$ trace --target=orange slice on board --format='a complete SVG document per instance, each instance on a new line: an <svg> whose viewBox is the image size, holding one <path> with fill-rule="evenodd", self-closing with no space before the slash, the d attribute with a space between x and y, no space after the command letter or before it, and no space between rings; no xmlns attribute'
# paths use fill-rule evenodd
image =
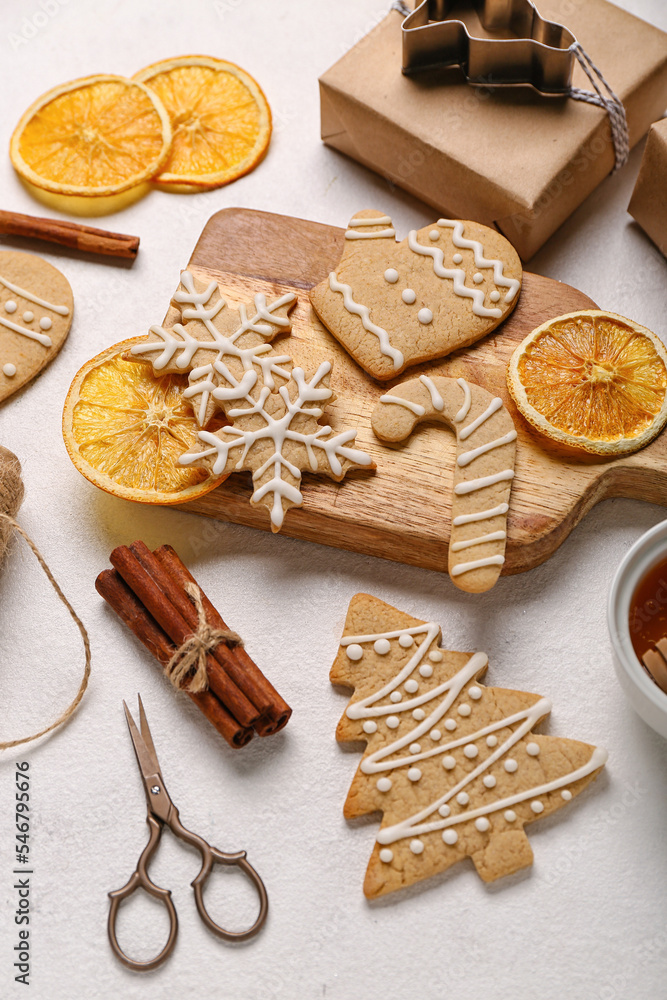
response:
<svg viewBox="0 0 667 1000"><path fill-rule="evenodd" d="M16 126L10 142L10 158L15 169L24 180L38 189L65 196L102 197L115 195L141 184L154 175L166 160L171 145L171 129L168 115L155 93L137 81L118 76L98 75L71 81L44 94L29 107Z"/></svg>
<svg viewBox="0 0 667 1000"><path fill-rule="evenodd" d="M229 183L253 169L265 155L271 135L271 112L263 92L255 80L241 68L232 63L206 56L183 56L150 65L135 75L134 79L150 87L167 109L173 130L173 141L168 160L154 179L158 185L186 192L210 189Z"/></svg>
<svg viewBox="0 0 667 1000"><path fill-rule="evenodd" d="M644 447L661 431L667 421L667 351L661 340L649 330L617 314L594 310L587 310L557 317L537 328L517 347L510 361L507 380L510 393L524 418L540 433L561 444L604 456L626 454Z"/></svg>
<svg viewBox="0 0 667 1000"><path fill-rule="evenodd" d="M77 469L93 484L118 497L153 504L175 504L195 499L212 490L227 477L211 476L206 470L179 465L178 458L196 443L198 427L192 409L182 397L188 382L187 375L154 376L151 367L126 358L129 348L145 339L136 337L112 346L85 364L76 375L67 395L63 415L63 436L69 455Z"/></svg>

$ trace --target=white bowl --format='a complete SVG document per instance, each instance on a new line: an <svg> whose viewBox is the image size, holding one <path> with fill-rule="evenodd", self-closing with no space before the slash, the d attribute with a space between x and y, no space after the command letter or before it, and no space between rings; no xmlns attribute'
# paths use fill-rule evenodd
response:
<svg viewBox="0 0 667 1000"><path fill-rule="evenodd" d="M617 677L626 696L636 711L651 728L667 739L667 695L650 678L634 652L630 635L629 618L631 599L639 582L656 563L667 558L667 520L660 523L641 536L628 552L619 566L612 583L608 605L608 624L614 655L614 665Z"/></svg>

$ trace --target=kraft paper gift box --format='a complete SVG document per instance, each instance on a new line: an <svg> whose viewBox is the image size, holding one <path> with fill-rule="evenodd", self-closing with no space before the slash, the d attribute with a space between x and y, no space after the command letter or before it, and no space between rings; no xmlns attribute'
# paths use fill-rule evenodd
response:
<svg viewBox="0 0 667 1000"><path fill-rule="evenodd" d="M324 142L372 169L449 217L475 220L501 230L526 261L614 168L615 159L608 116L603 108L566 97L544 97L527 86L509 87L471 86L458 66L405 76L401 71L401 14L394 10L320 78L321 130ZM536 0L541 16L568 26L626 107L631 146L637 142L667 106L667 34L603 0ZM590 90L590 81L576 63L573 85ZM468 25L479 24L474 13L463 14Z"/></svg>
<svg viewBox="0 0 667 1000"><path fill-rule="evenodd" d="M666 257L667 255L667 119L653 125L650 130L643 156L640 170L628 210Z"/></svg>

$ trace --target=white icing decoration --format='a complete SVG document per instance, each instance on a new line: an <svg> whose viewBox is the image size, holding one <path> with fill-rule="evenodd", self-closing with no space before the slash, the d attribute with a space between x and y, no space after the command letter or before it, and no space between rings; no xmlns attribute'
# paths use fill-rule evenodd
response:
<svg viewBox="0 0 667 1000"><path fill-rule="evenodd" d="M493 734L486 737L486 742L487 746L491 747L495 747L498 742L498 738Z"/></svg>
<svg viewBox="0 0 667 1000"><path fill-rule="evenodd" d="M412 782L416 782L420 780L422 773L420 769L416 767L408 768L407 777Z"/></svg>
<svg viewBox="0 0 667 1000"><path fill-rule="evenodd" d="M445 843L450 846L455 845L458 839L458 835L456 831L452 829L445 829L442 834L442 838Z"/></svg>
<svg viewBox="0 0 667 1000"><path fill-rule="evenodd" d="M506 533L503 529L498 531L486 534L475 538L456 542L451 544L451 551L455 552L463 550L470 547L489 542L503 540L506 538Z"/></svg>
<svg viewBox="0 0 667 1000"><path fill-rule="evenodd" d="M349 659L353 661L357 661L361 659L363 655L363 649L360 645L356 644L349 645L346 650L346 653Z"/></svg>
<svg viewBox="0 0 667 1000"><path fill-rule="evenodd" d="M458 433L459 440L465 440L471 435L488 419L496 412L504 406L501 397L494 397L486 410Z"/></svg>
<svg viewBox="0 0 667 1000"><path fill-rule="evenodd" d="M402 701L402 695L400 691L393 691L390 696L390 701L396 703Z"/></svg>
<svg viewBox="0 0 667 1000"><path fill-rule="evenodd" d="M512 429L503 436L469 451L459 455L457 459L457 464L462 467L469 465L472 461L494 449L510 443L516 440L517 436L516 430Z"/></svg>
<svg viewBox="0 0 667 1000"><path fill-rule="evenodd" d="M425 325L430 324L433 319L433 314L431 310L427 308L421 308L418 313L418 318L419 322Z"/></svg>
<svg viewBox="0 0 667 1000"><path fill-rule="evenodd" d="M17 370L15 365L12 363L6 363L3 367L3 373L8 377L13 377L16 373Z"/></svg>
<svg viewBox="0 0 667 1000"><path fill-rule="evenodd" d="M458 714L463 717L468 717L471 713L471 708L469 704L463 703L458 708Z"/></svg>
<svg viewBox="0 0 667 1000"><path fill-rule="evenodd" d="M417 855L423 853L424 848L423 842L417 839L413 839L410 843L410 848L411 852Z"/></svg>
<svg viewBox="0 0 667 1000"><path fill-rule="evenodd" d="M418 242L416 231L412 230L408 236L408 246L413 252L433 258L433 270L438 277L452 280L454 293L458 296L473 299L472 312L479 317L489 317L498 319L502 317L502 312L500 308L487 309L484 305L485 294L483 290L469 288L465 283L466 276L465 271L459 268L448 268L444 266L444 255L442 249L435 247L425 247Z"/></svg>
<svg viewBox="0 0 667 1000"><path fill-rule="evenodd" d="M386 216L368 217L361 217L363 218L354 217L349 221L348 226L350 228L380 225L390 226L393 224L391 217L384 215Z"/></svg>
<svg viewBox="0 0 667 1000"><path fill-rule="evenodd" d="M464 393L464 400L460 409L453 418L454 423L459 423L463 421L468 414L471 404L472 397L470 387L464 378L458 378L457 383L462 389Z"/></svg>
<svg viewBox="0 0 667 1000"><path fill-rule="evenodd" d="M563 800L567 801L571 800L572 796L572 792L568 789L566 789L561 792L561 796Z"/></svg>
<svg viewBox="0 0 667 1000"><path fill-rule="evenodd" d="M424 709L418 708L413 710L412 717L417 721L421 721L425 718L425 714Z"/></svg>
<svg viewBox="0 0 667 1000"><path fill-rule="evenodd" d="M544 809L544 805L538 800L534 800L536 801L531 802L531 810L536 814L540 814Z"/></svg>
<svg viewBox="0 0 667 1000"><path fill-rule="evenodd" d="M428 664L422 664L419 668L419 672L421 676L427 678L433 675L433 667Z"/></svg>
<svg viewBox="0 0 667 1000"><path fill-rule="evenodd" d="M353 298L351 286L339 281L334 271L329 274L329 284L331 290L342 294L344 306L348 312L360 318L364 329L376 336L379 340L381 353L392 360L394 369L400 368L404 362L404 358L401 352L391 346L387 331L373 323L370 318L370 311L367 306L356 303Z"/></svg>
<svg viewBox="0 0 667 1000"><path fill-rule="evenodd" d="M433 662L440 662L443 658L442 653L436 649L431 651L428 655L429 659Z"/></svg>
<svg viewBox="0 0 667 1000"><path fill-rule="evenodd" d="M403 406L418 416L423 416L425 413L425 408L419 404L413 402L409 400L389 394L386 394L380 397L380 402L385 403L391 403Z"/></svg>
<svg viewBox="0 0 667 1000"><path fill-rule="evenodd" d="M474 700L479 700L482 696L482 691L478 686L474 685L468 689L468 694L470 698Z"/></svg>
<svg viewBox="0 0 667 1000"><path fill-rule="evenodd" d="M4 326L24 336L28 339L36 341L46 347L51 347L52 343L51 338L45 334L22 326L0 316L0 325Z"/></svg>
<svg viewBox="0 0 667 1000"><path fill-rule="evenodd" d="M473 279L474 283L479 284L484 280L483 276L481 273L477 272L473 277Z"/></svg>
<svg viewBox="0 0 667 1000"><path fill-rule="evenodd" d="M431 739L435 742L439 741L442 735L440 729L433 729L429 735Z"/></svg>
<svg viewBox="0 0 667 1000"><path fill-rule="evenodd" d="M407 288L402 291L401 296L404 303L410 305L414 304L416 300L416 294L414 290L410 288Z"/></svg>
<svg viewBox="0 0 667 1000"><path fill-rule="evenodd" d="M45 300L26 290L14 284L0 275L0 284L4 285L8 290L25 299L50 310L61 316L65 316L69 315L69 308L63 305L57 305ZM12 312L15 310L6 310Z"/></svg>
<svg viewBox="0 0 667 1000"><path fill-rule="evenodd" d="M393 783L391 779L385 776L379 778L376 784L377 789L381 792L385 793L389 791L392 787Z"/></svg>
<svg viewBox="0 0 667 1000"><path fill-rule="evenodd" d="M377 654L382 655L386 655L390 650L391 646L389 641L385 639L378 639L374 644L374 650Z"/></svg>
<svg viewBox="0 0 667 1000"><path fill-rule="evenodd" d="M42 317L39 322L40 328L44 331L51 329L52 325L52 320L48 317Z"/></svg>
<svg viewBox="0 0 667 1000"><path fill-rule="evenodd" d="M446 817L450 815L451 811L450 807L446 804L441 805L438 810L438 811L441 816Z"/></svg>
<svg viewBox="0 0 667 1000"><path fill-rule="evenodd" d="M504 763L504 768L506 772L510 773L514 773L517 771L518 767L516 760L509 758Z"/></svg>
<svg viewBox="0 0 667 1000"><path fill-rule="evenodd" d="M456 516L451 523L455 526L460 526L467 523L471 523L492 518L493 517L506 514L509 508L508 503L502 503L496 507L478 512Z"/></svg>
<svg viewBox="0 0 667 1000"><path fill-rule="evenodd" d="M429 232L429 238L434 242L438 240L440 236L440 234L438 230L434 229Z"/></svg>
<svg viewBox="0 0 667 1000"><path fill-rule="evenodd" d="M495 289L490 293L489 297L492 302L498 302L500 298L501 297L499 292Z"/></svg>
<svg viewBox="0 0 667 1000"><path fill-rule="evenodd" d="M416 693L419 687L417 681L413 679L409 679L404 685L406 692L412 694Z"/></svg>
<svg viewBox="0 0 667 1000"><path fill-rule="evenodd" d="M540 752L540 746L535 742L529 742L526 746L526 751L528 755L533 756L538 756Z"/></svg>
<svg viewBox="0 0 667 1000"><path fill-rule="evenodd" d="M435 410L441 412L444 408L444 400L433 382L427 375L421 375L420 380L429 391L431 398L431 402Z"/></svg>
<svg viewBox="0 0 667 1000"><path fill-rule="evenodd" d="M450 575L455 577L474 570L494 565L498 566L502 566L505 561L504 556L500 555L496 555L481 559L460 563L450 570Z"/></svg>
<svg viewBox="0 0 667 1000"><path fill-rule="evenodd" d="M478 748L474 744L470 744L464 747L464 755L469 759L473 759L478 756Z"/></svg>
<svg viewBox="0 0 667 1000"><path fill-rule="evenodd" d="M368 734L374 734L377 730L377 723L372 720L367 720L363 722L363 727L364 732Z"/></svg>
<svg viewBox="0 0 667 1000"><path fill-rule="evenodd" d="M395 729L400 725L400 721L398 717L391 714L386 720L388 728Z"/></svg>
<svg viewBox="0 0 667 1000"><path fill-rule="evenodd" d="M397 282L399 277L398 271L393 268L387 268L384 273L384 277L387 282L393 284Z"/></svg>
<svg viewBox="0 0 667 1000"><path fill-rule="evenodd" d="M464 791L460 791L456 796L456 800L460 805L464 806L469 804L469 795Z"/></svg>
<svg viewBox="0 0 667 1000"><path fill-rule="evenodd" d="M450 755L448 755L443 758L442 765L445 769L450 770L454 769L456 766L456 761L454 757Z"/></svg>
<svg viewBox="0 0 667 1000"><path fill-rule="evenodd" d="M399 637L399 645L404 648L410 648L414 644L414 640L413 635L414 630L410 630L409 632L403 632Z"/></svg>
<svg viewBox="0 0 667 1000"><path fill-rule="evenodd" d="M390 863L393 859L393 853L391 849L387 848L382 848L379 853L380 860L385 863Z"/></svg>
<svg viewBox="0 0 667 1000"><path fill-rule="evenodd" d="M345 239L365 239L384 238L395 237L395 231L392 227L375 232L358 232L352 228L345 231Z"/></svg>
<svg viewBox="0 0 667 1000"><path fill-rule="evenodd" d="M457 264L461 263L463 259L461 254L457 252L453 256L453 262Z"/></svg>
<svg viewBox="0 0 667 1000"><path fill-rule="evenodd" d="M457 727L457 722L453 719L447 719L444 724L446 729L449 731L454 731Z"/></svg>
<svg viewBox="0 0 667 1000"><path fill-rule="evenodd" d="M490 789L496 786L497 782L495 776L491 775L486 775L483 779L483 783L486 788Z"/></svg>
<svg viewBox="0 0 667 1000"><path fill-rule="evenodd" d="M29 323L33 321L35 317L34 318L34 314L31 310L27 310L23 313L22 318L24 322Z"/></svg>
<svg viewBox="0 0 667 1000"><path fill-rule="evenodd" d="M504 812L504 817L507 822L514 822L517 818L514 810L509 809Z"/></svg>
<svg viewBox="0 0 667 1000"><path fill-rule="evenodd" d="M484 832L488 831L490 827L490 823L487 818L482 816L476 819L475 822L476 829L480 832Z"/></svg>
<svg viewBox="0 0 667 1000"><path fill-rule="evenodd" d="M514 472L511 468L488 476L482 477L457 484L454 489L455 495L464 495L495 484L499 482L510 480L514 478Z"/></svg>
<svg viewBox="0 0 667 1000"><path fill-rule="evenodd" d="M14 300L8 299L5 303L4 308L7 313L12 314L17 310L17 304Z"/></svg>
<svg viewBox="0 0 667 1000"><path fill-rule="evenodd" d="M414 743L410 745L409 750L411 754L417 754L421 752L421 745L418 743Z"/></svg>
<svg viewBox="0 0 667 1000"><path fill-rule="evenodd" d="M482 269L493 268L494 283L499 286L508 288L504 301L508 303L514 299L520 287L520 282L516 279L504 277L504 264L499 260L493 259L487 260L484 256L484 251L480 242L463 238L464 226L463 222L457 220L439 219L438 223L439 227L453 228L452 241L459 249L469 249L473 251L475 267Z"/></svg>

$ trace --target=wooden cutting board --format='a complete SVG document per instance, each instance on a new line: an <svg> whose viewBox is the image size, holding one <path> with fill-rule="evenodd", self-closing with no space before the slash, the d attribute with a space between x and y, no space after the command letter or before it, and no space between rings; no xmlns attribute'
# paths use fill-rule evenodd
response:
<svg viewBox="0 0 667 1000"><path fill-rule="evenodd" d="M505 375L509 357L522 338L547 319L573 310L597 307L590 298L567 284L526 272L519 303L505 323L483 340L442 360L411 368L395 380L380 384L369 377L319 322L309 305L308 290L334 269L342 253L345 230L298 219L242 209L226 209L213 216L205 226L188 265L198 276L217 280L226 299L234 307L261 291L274 298L289 289L299 294L291 335L273 341L278 350L291 354L296 363L311 371L326 357L335 362L330 384L339 398L325 411L332 428L357 427L357 445L370 453L377 464L376 473L353 472L340 484L306 473L303 478L304 507L291 509L285 518L282 534L446 572L455 445L453 434L443 425L420 424L406 444L385 446L373 436L369 417L379 397L399 382L425 373L465 378L502 397L514 419L518 431L516 473L511 494L505 574L529 570L549 557L586 513L600 500L620 496L667 504L667 435L664 431L651 445L632 455L611 460L562 458L536 438L516 410L506 388ZM204 515L269 530L268 510L250 505L250 474L234 474L213 492L182 507ZM171 309L166 320L176 318Z"/></svg>

